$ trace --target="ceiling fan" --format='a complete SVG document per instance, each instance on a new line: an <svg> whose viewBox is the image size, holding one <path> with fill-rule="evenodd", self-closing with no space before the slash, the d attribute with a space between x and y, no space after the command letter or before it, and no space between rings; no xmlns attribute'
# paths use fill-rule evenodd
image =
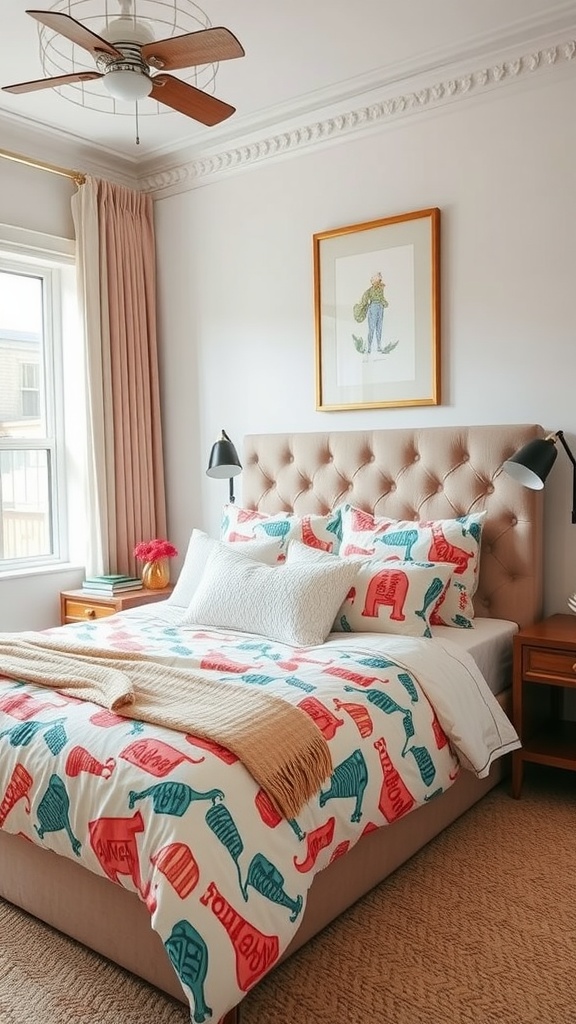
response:
<svg viewBox="0 0 576 1024"><path fill-rule="evenodd" d="M224 27L213 27L156 41L149 25L136 19L130 12L133 0L119 0L121 16L109 22L100 36L69 15L44 10L27 10L28 14L47 27L91 53L98 71L83 71L1 87L4 91L17 94L102 78L103 85L113 98L125 101L135 101L148 97L208 126L218 124L236 111L234 107L178 78L164 72L212 63L243 56L245 52L235 35Z"/></svg>

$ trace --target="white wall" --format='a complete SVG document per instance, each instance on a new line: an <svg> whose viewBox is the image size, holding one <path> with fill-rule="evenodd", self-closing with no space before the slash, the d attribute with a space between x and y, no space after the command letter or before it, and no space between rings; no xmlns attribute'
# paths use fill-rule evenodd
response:
<svg viewBox="0 0 576 1024"><path fill-rule="evenodd" d="M74 239L73 223L70 206L70 199L77 188L71 179L9 160L0 159L0 224L6 224L69 239ZM38 159L43 159L39 153Z"/></svg>
<svg viewBox="0 0 576 1024"><path fill-rule="evenodd" d="M204 472L210 446L222 425L239 445L245 432L339 429L535 421L551 429L562 429L576 452L576 409L572 393L576 370L574 293L576 289L576 134L574 77L542 76L534 87L514 86L382 129L380 133L249 169L226 179L156 203L164 427L171 541L183 548L193 524L217 532L221 504L227 497L227 483L208 480ZM442 210L442 405L435 407L323 413L315 412L312 233L432 206ZM567 595L576 589L576 527L570 524L572 476L570 463L561 449L546 491L546 611L564 610Z"/></svg>

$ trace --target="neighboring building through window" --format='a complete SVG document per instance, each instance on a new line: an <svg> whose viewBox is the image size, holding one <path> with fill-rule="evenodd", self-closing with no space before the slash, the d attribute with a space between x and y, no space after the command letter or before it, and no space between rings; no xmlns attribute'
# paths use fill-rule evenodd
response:
<svg viewBox="0 0 576 1024"><path fill-rule="evenodd" d="M23 418L30 418L39 419L40 415L40 369L38 361L34 362L23 362L21 365L21 392L22 414Z"/></svg>

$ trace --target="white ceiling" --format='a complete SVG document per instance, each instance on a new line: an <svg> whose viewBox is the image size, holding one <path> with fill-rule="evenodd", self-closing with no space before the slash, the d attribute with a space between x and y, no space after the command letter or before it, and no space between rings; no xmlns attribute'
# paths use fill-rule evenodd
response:
<svg viewBox="0 0 576 1024"><path fill-rule="evenodd" d="M213 88L207 90L236 107L236 114L211 130L171 110L156 114L157 105L148 98L141 102L139 122L140 145L136 145L135 106L126 104L122 113L109 110L102 83L88 83L92 92L82 106L82 94L71 86L17 95L0 92L0 147L3 124L60 133L63 142L80 141L94 151L129 162L164 158L204 142L230 138L355 95L379 84L402 79L417 71L438 69L459 58L468 57L535 35L538 31L574 22L576 11L574 0L317 0L201 0L199 5L213 26L225 25L239 38L247 54L243 58L220 63ZM58 0L24 5L20 0L2 0L0 11L0 35L3 53L0 74L0 86L46 77L42 65L38 22L26 13L26 6L62 11L100 32L106 9L110 18L120 13L117 0ZM190 19L197 6L189 0L159 0L161 13L176 2L184 17ZM90 53L75 47L74 56L85 69L95 69ZM93 19L95 11L102 14L101 28ZM175 72L177 76L190 80L190 72ZM70 65L47 74L69 72ZM160 27L157 38L171 34ZM89 109L93 104L105 106L99 110Z"/></svg>

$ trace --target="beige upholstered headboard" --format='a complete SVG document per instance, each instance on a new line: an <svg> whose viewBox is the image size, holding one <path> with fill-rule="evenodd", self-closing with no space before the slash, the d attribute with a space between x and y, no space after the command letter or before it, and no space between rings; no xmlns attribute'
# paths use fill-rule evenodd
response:
<svg viewBox="0 0 576 1024"><path fill-rule="evenodd" d="M244 443L242 505L266 512L324 513L345 500L369 512L394 518L419 520L450 518L486 508L488 513L482 536L479 583L474 603L477 615L513 620L522 626L535 621L542 613L542 494L520 486L500 470L503 461L527 441L544 433L540 425L511 425L500 425L361 431L247 435Z"/></svg>

